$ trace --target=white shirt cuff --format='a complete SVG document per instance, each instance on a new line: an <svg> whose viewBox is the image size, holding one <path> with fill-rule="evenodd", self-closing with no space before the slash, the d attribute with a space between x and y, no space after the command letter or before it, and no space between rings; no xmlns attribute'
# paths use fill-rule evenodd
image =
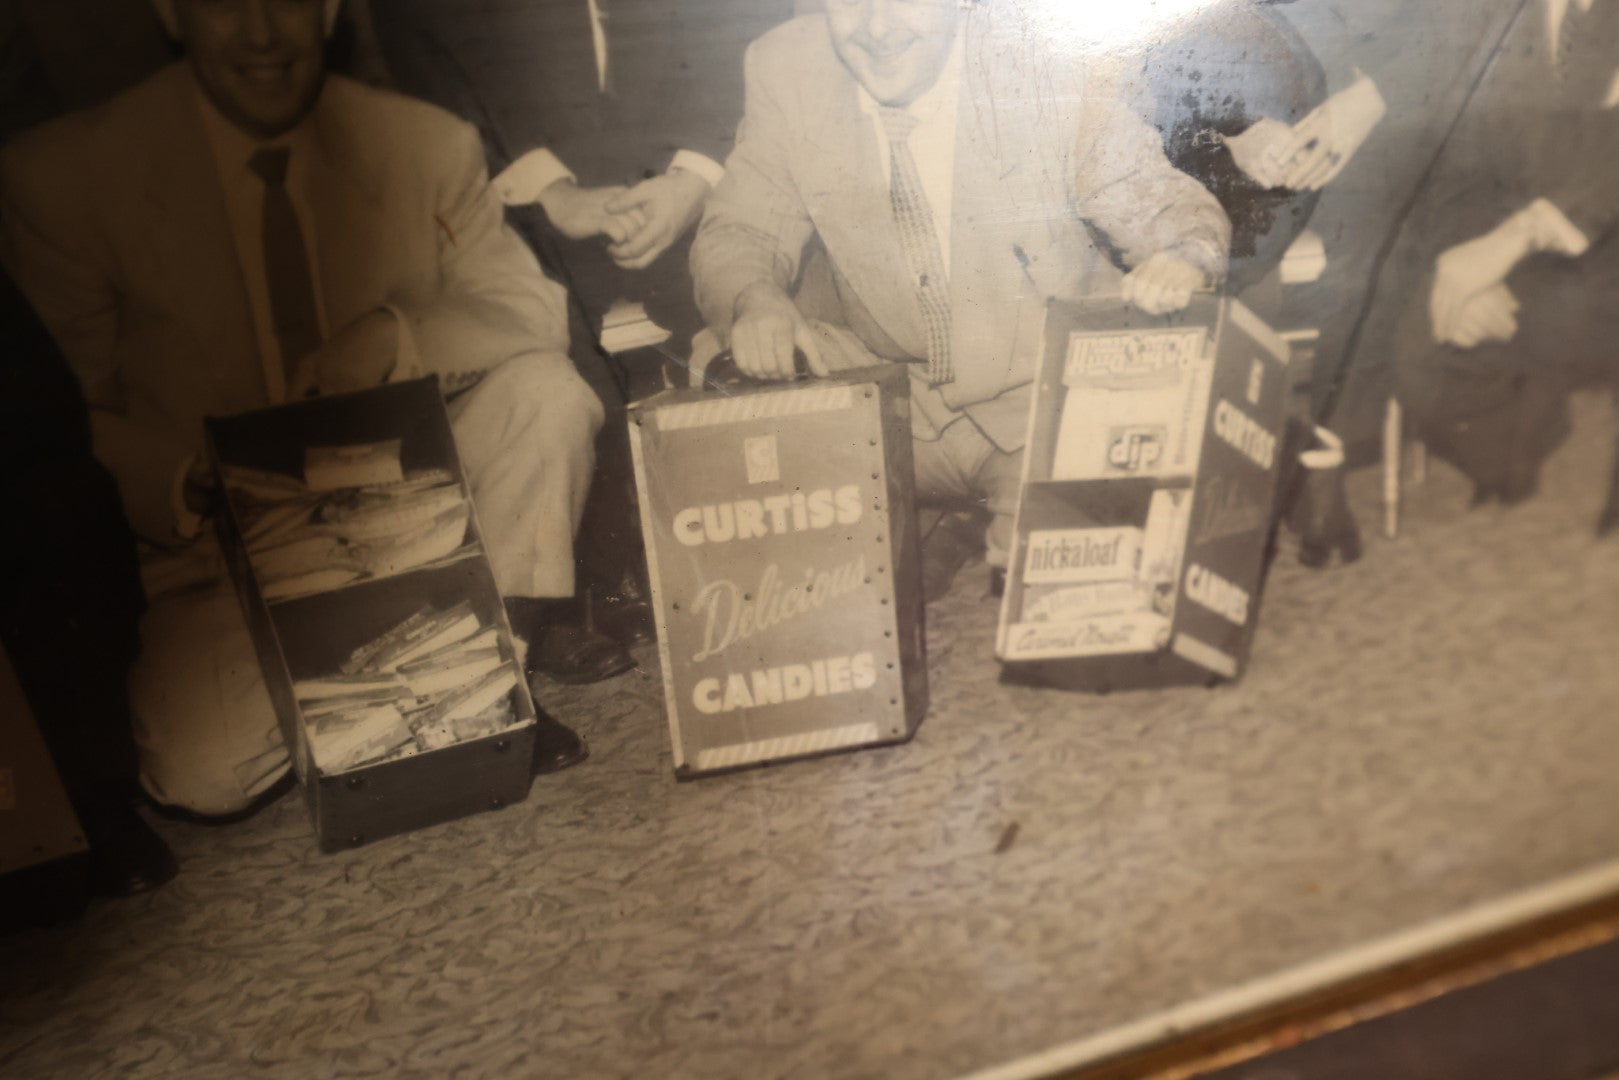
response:
<svg viewBox="0 0 1619 1080"><path fill-rule="evenodd" d="M505 206L524 205L538 202L540 194L553 183L561 179L575 179L574 175L548 148L538 148L524 154L502 171L491 183Z"/></svg>
<svg viewBox="0 0 1619 1080"><path fill-rule="evenodd" d="M1535 249L1539 251L1552 251L1574 258L1582 256L1589 247L1590 241L1583 231L1573 224L1559 208L1544 198L1537 198L1521 212L1530 220Z"/></svg>
<svg viewBox="0 0 1619 1080"><path fill-rule="evenodd" d="M198 454L191 454L182 461L173 478L170 491L170 501L174 522L174 532L178 538L188 542L196 539L201 530L203 518L188 507L185 500L185 489L188 476L198 459Z"/></svg>
<svg viewBox="0 0 1619 1080"><path fill-rule="evenodd" d="M668 168L672 170L677 168L697 174L708 182L711 188L717 186L724 175L725 168L707 156L693 151L682 149L675 152Z"/></svg>

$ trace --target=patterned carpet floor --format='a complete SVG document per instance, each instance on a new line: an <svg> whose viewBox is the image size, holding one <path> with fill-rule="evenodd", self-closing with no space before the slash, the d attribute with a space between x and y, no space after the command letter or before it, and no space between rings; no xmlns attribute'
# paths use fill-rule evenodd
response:
<svg viewBox="0 0 1619 1080"><path fill-rule="evenodd" d="M525 803L333 856L318 853L301 799L287 798L239 826L156 823L182 859L182 876L153 896L96 904L75 924L0 938L0 1076L33 1077L945 1077L1031 1053L1618 856L1619 538L1592 539L1615 430L1607 401L1591 398L1530 505L1468 511L1466 485L1441 464L1413 497L1401 538L1374 537L1379 476L1354 474L1350 491L1369 540L1361 563L1320 573L1300 569L1287 540L1270 579L1249 674L1236 686L1090 696L1002 685L991 652L995 613L978 566L929 615L933 708L912 744L685 783L672 778L654 649L643 651L641 670L606 685L553 693L544 704L586 733L594 752L586 766L537 781Z"/></svg>

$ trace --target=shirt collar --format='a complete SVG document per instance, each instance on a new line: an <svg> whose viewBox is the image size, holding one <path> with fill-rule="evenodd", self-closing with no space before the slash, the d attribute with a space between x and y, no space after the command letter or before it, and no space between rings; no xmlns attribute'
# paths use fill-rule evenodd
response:
<svg viewBox="0 0 1619 1080"><path fill-rule="evenodd" d="M965 52L964 45L965 31L958 23L952 46L934 83L904 109L920 122L928 122L941 115L949 115L954 111L960 84ZM876 119L882 107L857 80L859 106L863 112Z"/></svg>
<svg viewBox="0 0 1619 1080"><path fill-rule="evenodd" d="M308 115L293 128L271 139L261 139L244 131L226 117L207 95L193 73L192 81L206 137L222 175L226 177L236 176L246 170L249 161L257 150L274 147L284 147L293 151L294 161L304 157L312 144L312 125Z"/></svg>

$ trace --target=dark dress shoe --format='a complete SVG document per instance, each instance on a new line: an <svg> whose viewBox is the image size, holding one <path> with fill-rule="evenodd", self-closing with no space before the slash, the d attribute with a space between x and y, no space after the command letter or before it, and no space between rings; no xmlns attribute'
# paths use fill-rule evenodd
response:
<svg viewBox="0 0 1619 1080"><path fill-rule="evenodd" d="M1336 551L1345 565L1357 561L1362 555L1361 536L1348 502L1341 441L1325 429L1318 428L1305 437L1313 444L1310 450L1298 456L1302 474L1291 520L1300 537L1298 561L1308 568L1325 568ZM1325 455L1329 463L1311 462L1311 454Z"/></svg>
<svg viewBox="0 0 1619 1080"><path fill-rule="evenodd" d="M1300 539L1298 561L1307 568L1318 569L1327 566L1335 550L1345 566L1356 561L1362 556L1361 535L1348 505L1341 466L1328 470L1313 471L1307 477L1304 497L1307 502Z"/></svg>
<svg viewBox="0 0 1619 1080"><path fill-rule="evenodd" d="M130 803L108 801L87 810L83 824L91 850L91 888L95 895L116 898L129 897L156 889L173 879L178 872L177 860L164 840L146 823Z"/></svg>
<svg viewBox="0 0 1619 1080"><path fill-rule="evenodd" d="M626 672L635 666L635 661L621 645L600 633L577 624L553 624L537 632L531 641L528 659L529 669L542 673L559 682L567 684L585 684L604 680Z"/></svg>
<svg viewBox="0 0 1619 1080"><path fill-rule="evenodd" d="M984 550L984 518L980 515L963 511L946 512L924 538L921 547L923 592L925 602L934 602L947 595L956 575L965 564Z"/></svg>
<svg viewBox="0 0 1619 1080"><path fill-rule="evenodd" d="M540 775L558 772L581 763L589 757L589 750L583 739L573 730L537 708L538 718L532 762L531 775Z"/></svg>
<svg viewBox="0 0 1619 1080"><path fill-rule="evenodd" d="M627 580L617 591L591 588L589 595L590 626L598 632L628 648L654 643L656 639L655 623L651 606L634 583Z"/></svg>
<svg viewBox="0 0 1619 1080"><path fill-rule="evenodd" d="M620 644L590 627L585 617L587 609L581 598L572 597L555 599L508 597L505 602L513 633L529 644L526 666L528 673L541 672L561 683L581 684L599 681L621 674L634 666L634 660Z"/></svg>

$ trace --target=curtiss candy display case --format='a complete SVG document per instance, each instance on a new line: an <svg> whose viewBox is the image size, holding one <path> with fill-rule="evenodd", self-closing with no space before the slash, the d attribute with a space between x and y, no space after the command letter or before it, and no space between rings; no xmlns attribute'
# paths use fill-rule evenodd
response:
<svg viewBox="0 0 1619 1080"><path fill-rule="evenodd" d="M1051 305L1033 398L1022 488L997 641L997 654L1015 678L1096 690L1237 678L1245 664L1253 629L1277 479L1289 356L1287 344L1237 300L1199 295L1186 310L1169 317L1147 316L1117 297Z"/></svg>
<svg viewBox="0 0 1619 1080"><path fill-rule="evenodd" d="M892 364L807 381L666 392L632 407L630 424L675 768L681 777L909 739L928 706L906 369Z"/></svg>

